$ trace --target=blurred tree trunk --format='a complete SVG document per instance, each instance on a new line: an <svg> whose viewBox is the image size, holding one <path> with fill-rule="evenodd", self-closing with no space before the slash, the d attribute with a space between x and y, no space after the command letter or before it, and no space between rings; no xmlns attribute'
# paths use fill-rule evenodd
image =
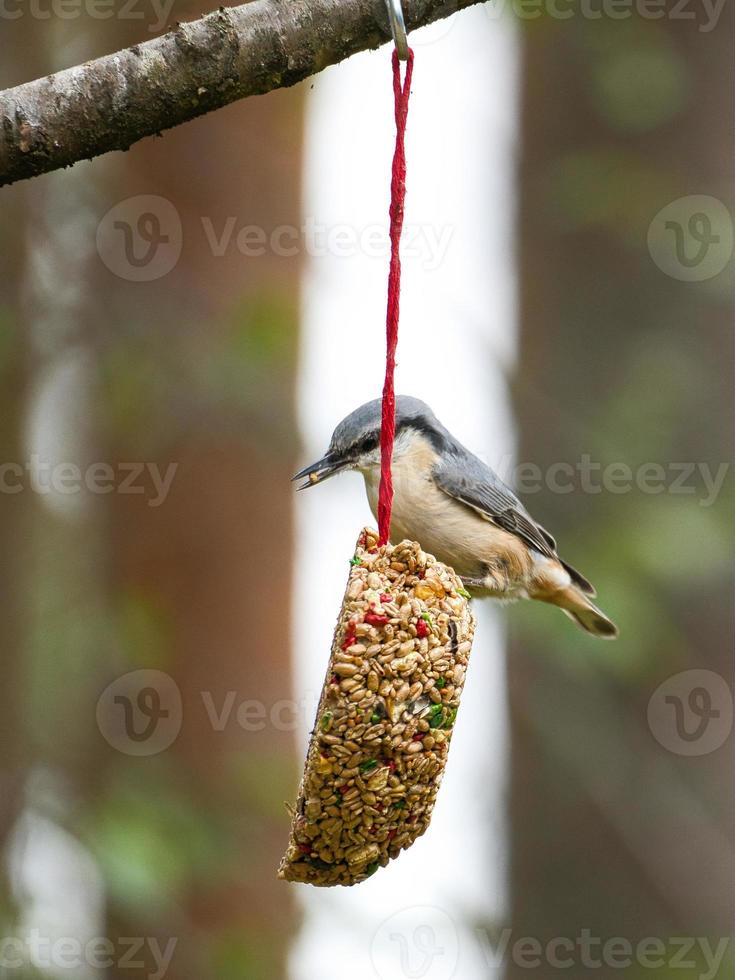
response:
<svg viewBox="0 0 735 980"><path fill-rule="evenodd" d="M183 696L183 723L180 735L164 756L169 774L160 785L157 760L121 760L122 783L105 782L110 801L149 791L169 799L154 822L164 821L168 804L181 816L168 831L160 825L181 865L165 887L168 900L161 918L131 917L123 902L112 907L114 933L179 937L169 978L274 980L284 975L289 922L289 891L274 877L289 827L284 805L295 785L293 734L297 721L290 678L292 542L292 476L298 447L293 395L297 354L302 96L296 89L236 104L131 152L101 211L130 195L155 194L173 203L181 221L184 250L170 274L150 284L108 280L114 300L105 348L101 396L110 458L177 465L169 495L159 507L150 506L151 496L115 495L110 498L111 584L121 622L135 625L121 638L129 667L160 668L173 677ZM271 232L286 227L282 247ZM237 235L249 227L249 248ZM188 835L202 838L192 848Z"/></svg>
<svg viewBox="0 0 735 980"><path fill-rule="evenodd" d="M546 469L557 461L577 462L585 452L603 462L729 461L732 456L734 394L721 365L734 362L732 263L720 277L693 284L667 277L651 259L646 245L648 225L663 206L685 195L710 194L734 211L732 184L735 132L732 124L732 10L726 9L716 30L704 33L692 20L586 20L576 11L568 21L537 20L524 31L525 55L520 233L522 340L516 398L521 430L520 458ZM509 671L513 726L513 771L511 796L513 936L578 938L583 928L601 937L728 935L732 930L733 833L716 819L731 802L732 739L715 754L684 760L657 744L646 725L647 699L665 677L692 666L717 670L733 687L732 648L721 639L733 635L732 603L722 583L722 572L698 533L729 517L720 510L703 511L692 497L583 492L543 493L527 500L532 512L558 537L561 553L597 584L601 606L620 622L621 638L608 646L585 636L547 609L523 611L518 618L527 625L514 642ZM620 975L621 970L584 967L577 951L567 977ZM510 962L509 978L527 976L528 968Z"/></svg>
<svg viewBox="0 0 735 980"><path fill-rule="evenodd" d="M28 554L24 546L26 533L27 493L12 490L18 483L17 474L4 468L6 464L16 464L23 459L20 435L26 388L26 352L23 342L23 329L19 290L6 297L7 305L0 309L0 458L4 466L0 513L0 594L2 598L3 644L3 673L0 693L0 848L4 850L22 803L26 757L24 714L21 707L24 690L25 619L27 594L25 588ZM15 200L8 203L5 213L10 219L0 230L0 279L20 285L25 256L7 230L24 226L23 194L15 194ZM4 880L0 892L0 913L4 922L5 904L9 901Z"/></svg>
<svg viewBox="0 0 735 980"><path fill-rule="evenodd" d="M28 763L27 718L22 701L27 694L25 662L28 638L29 583L28 520L30 502L27 490L15 491L25 484L26 477L9 468L23 464L22 428L29 376L29 353L24 295L25 278L28 271L28 235L29 225L27 188L14 188L3 199L3 219L0 223L0 281L3 285L0 301L0 465L4 466L0 489L0 590L2 617L2 682L0 686L0 849L6 858L6 844L22 806L25 779ZM14 30L12 39L0 31L0 87L11 81L14 72L20 69L34 70L38 63L31 43L32 25L26 17ZM14 909L7 878L3 873L0 877L0 919L4 930L14 919Z"/></svg>
<svg viewBox="0 0 735 980"><path fill-rule="evenodd" d="M0 317L0 462L24 462L29 449L20 439L33 408L53 435L51 453L81 466L149 463L176 467L169 491L158 501L149 477L138 477L132 490L103 494L82 494L78 512L59 513L29 492L3 496L1 517L4 670L0 706L2 797L0 832L3 839L15 822L24 786L24 728L29 730L37 771L48 776L41 811L82 841L102 874L102 896L93 877L77 890L103 902L108 936L117 950L108 975L126 980L156 972L148 946L126 964L121 936L176 940L167 978L275 980L284 975L291 910L288 889L274 876L289 830L284 804L297 782L292 735L310 708L293 704L290 676L291 483L297 449L293 393L297 354L302 96L295 88L237 104L121 155L5 189L0 258L4 286ZM117 677L139 669L164 671L183 695L183 725L172 746L159 753L134 757L109 745L94 722L97 697ZM175 214L181 226L182 254L169 270L149 281L133 281L121 250L104 264L95 238L98 226L123 236L104 215L131 197L131 233L138 232L135 207L142 198L142 214ZM30 70L24 38L33 36L39 76L58 67L55 59L72 33L78 56L104 30L108 46L132 44L142 25L122 18L88 24L36 21L28 15L9 26L1 83L10 85ZM83 365L77 386L39 408L39 397L58 368L78 356ZM32 640L25 660L24 616L30 610ZM144 228L133 250L137 262L147 245ZM75 922L50 909L74 939ZM178 5L175 14L183 19L204 11ZM26 534L25 511L32 513L32 534Z"/></svg>

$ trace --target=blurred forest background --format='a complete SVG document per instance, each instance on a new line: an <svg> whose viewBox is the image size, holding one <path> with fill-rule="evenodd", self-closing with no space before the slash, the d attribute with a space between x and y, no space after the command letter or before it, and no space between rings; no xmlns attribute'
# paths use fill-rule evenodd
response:
<svg viewBox="0 0 735 980"><path fill-rule="evenodd" d="M0 507L4 672L0 687L2 936L21 936L36 923L48 935L125 936L179 937L167 978L272 980L286 975L287 939L298 924L290 893L273 875L285 840L282 814L300 765L292 733L271 725L215 729L202 707L200 691L210 691L218 711L231 690L246 691L269 706L288 694L292 536L292 485L299 449L294 390L298 356L300 255L244 261L235 249L214 261L205 235L187 237L176 268L155 282L126 282L101 264L94 242L99 219L121 199L151 193L174 201L185 226L209 214L214 224L299 225L304 85L237 104L121 153L3 190L0 239L0 461L134 461L179 464L165 506L153 507L150 479L141 495L3 493ZM710 195L735 215L735 25L728 5L710 32L688 18L522 18L522 154L519 166L520 353L512 388L520 439L519 458L544 468L588 454L602 464L730 463L735 434L734 262L700 282L665 275L648 250L648 227L666 204L693 195ZM594 644L544 607L510 610L509 691L512 725L510 925L518 936L576 937L584 927L601 937L730 937L735 919L734 739L700 755L681 756L653 737L646 712L657 686L684 669L710 669L733 688L735 497L730 473L711 507L700 481L696 493L540 493L527 502L595 583L623 635L615 645ZM142 40L140 21L27 17L4 21L0 37L0 86L6 87ZM118 751L99 733L94 706L108 683L136 669L160 669L173 676L182 694L184 725L170 749L143 760ZM568 967L566 976L701 977L707 969L694 950L692 966ZM109 966L108 977L149 977L154 967L147 947L139 967ZM190 19L209 8L177 2L169 21ZM735 949L723 961L718 977L735 977ZM3 976L37 976L33 966L5 967ZM528 976L529 968L508 961L507 977ZM494 934L506 923L480 922Z"/></svg>

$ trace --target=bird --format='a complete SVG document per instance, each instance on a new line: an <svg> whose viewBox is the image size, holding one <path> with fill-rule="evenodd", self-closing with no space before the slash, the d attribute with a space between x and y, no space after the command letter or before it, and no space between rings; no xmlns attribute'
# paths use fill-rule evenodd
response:
<svg viewBox="0 0 735 980"><path fill-rule="evenodd" d="M392 544L408 538L419 543L423 550L454 569L472 597L512 601L529 598L557 606L582 629L596 637L614 639L619 629L592 601L596 590L580 572L558 556L556 539L532 517L517 496L488 465L467 449L444 427L424 400L401 394L396 399L396 432L391 466L394 490L389 537ZM380 443L382 402L379 398L359 406L335 427L325 456L299 471L292 479L305 481L296 488L301 491L344 471L355 470L363 475L370 509L377 516L381 463Z"/></svg>

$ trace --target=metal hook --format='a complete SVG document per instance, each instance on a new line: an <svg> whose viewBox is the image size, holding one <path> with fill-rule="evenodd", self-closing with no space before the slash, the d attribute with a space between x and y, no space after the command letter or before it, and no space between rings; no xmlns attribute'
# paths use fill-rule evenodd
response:
<svg viewBox="0 0 735 980"><path fill-rule="evenodd" d="M403 13L401 4L401 0L386 0L386 2L391 30L396 50L399 60L404 61L408 61L409 50L408 41Z"/></svg>

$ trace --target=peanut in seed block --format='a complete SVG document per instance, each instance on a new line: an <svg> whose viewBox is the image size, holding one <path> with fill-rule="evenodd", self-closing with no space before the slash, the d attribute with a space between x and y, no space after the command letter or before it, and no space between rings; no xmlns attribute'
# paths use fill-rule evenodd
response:
<svg viewBox="0 0 735 980"><path fill-rule="evenodd" d="M418 543L407 541L378 548L376 531L365 528L359 537L337 626L297 801L293 809L290 841L278 872L280 878L322 886L355 884L366 879L426 831L444 771L476 624L460 579L453 570L422 551Z"/></svg>

